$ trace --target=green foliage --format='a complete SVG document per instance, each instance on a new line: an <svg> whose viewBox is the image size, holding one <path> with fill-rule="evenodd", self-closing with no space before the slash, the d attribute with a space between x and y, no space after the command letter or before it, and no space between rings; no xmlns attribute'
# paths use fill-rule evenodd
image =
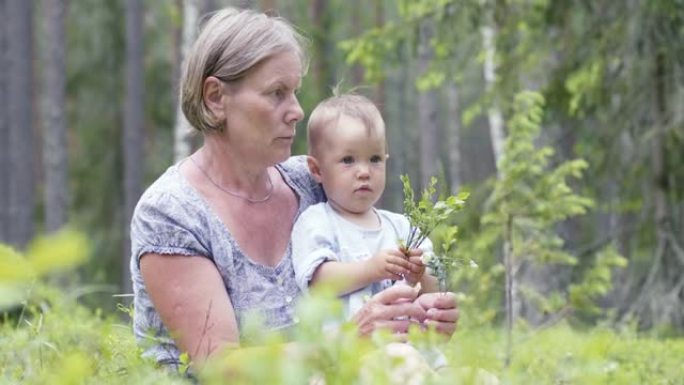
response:
<svg viewBox="0 0 684 385"><path fill-rule="evenodd" d="M88 254L88 243L82 234L73 230L64 230L51 235L38 237L29 245L25 256L6 245L0 244L0 311L13 307L27 300L37 280L74 267L84 262Z"/></svg>
<svg viewBox="0 0 684 385"><path fill-rule="evenodd" d="M462 209L469 194L466 192L462 192L455 196L449 196L444 200L432 201L436 191L435 186L438 180L434 177L431 178L430 183L422 193L420 200L416 201L414 195L408 175L402 175L401 178L403 186L404 196L404 214L411 224L411 230L408 238L403 246L409 249L418 247L430 234L437 226L445 222L454 214Z"/></svg>
<svg viewBox="0 0 684 385"><path fill-rule="evenodd" d="M575 194L568 185L567 178L581 178L583 170L587 168L587 163L580 159L563 162L554 168L550 168L550 158L554 151L548 146L537 148L534 143L539 134L543 111L543 98L539 93L524 92L517 95L514 103L515 111L509 123L509 134L505 142L503 155L498 165L499 177L495 184L488 210L482 218L483 225L498 228L503 239L509 232L515 256L521 258L531 258L534 262L576 264L575 258L562 250L563 243L554 230L553 225L562 220L585 213L594 204L590 199Z"/></svg>
<svg viewBox="0 0 684 385"><path fill-rule="evenodd" d="M0 384L51 384L60 385L83 384L187 384L187 382L156 369L150 361L142 359L129 326L121 324L115 317L102 315L100 311L92 311L81 306L62 293L49 306L31 307L19 324L5 320L0 325L0 338L3 342L3 348L0 352Z"/></svg>
<svg viewBox="0 0 684 385"><path fill-rule="evenodd" d="M78 304L76 300L82 288L66 286L63 280L56 280L86 261L89 251L89 244L84 235L73 230L64 230L52 235L40 237L31 242L25 256L7 246L0 244L0 296L2 303L0 309L0 340L4 344L0 354L0 384L53 384L58 385L95 384L160 383L177 384L186 383L154 369L150 362L142 359L129 326L123 325L112 315L104 316L100 310L90 310Z"/></svg>
<svg viewBox="0 0 684 385"><path fill-rule="evenodd" d="M406 250L418 248L438 226L446 224L453 215L462 210L469 195L467 192L461 192L456 195L450 195L446 199L433 202L436 191L437 178L432 177L428 186L423 191L420 198L417 202L408 175L402 175L401 180L403 185L404 199L404 214L411 225L407 240L401 240L400 248ZM450 226L447 231L442 253L424 256L424 261L439 280L443 284L447 279L450 268L454 266L455 262L450 251L454 250L458 226Z"/></svg>
<svg viewBox="0 0 684 385"><path fill-rule="evenodd" d="M336 333L325 327L326 323L341 316L341 306L333 291L322 289L300 300L297 313L300 323L288 332L266 332L256 319L244 326L243 348L228 351L200 369L194 367L193 371L203 384L240 384L295 385L322 379L329 385L364 384L477 384L497 378L504 383L519 384L554 383L587 384L681 383L681 357L684 353L684 340L642 338L630 331L619 333L603 329L581 333L563 325L539 332L526 333L517 344L515 358L508 369L504 369L501 358L501 333L487 327L463 328L449 342L429 329L426 334L413 327L409 333L410 345L393 343L394 337L380 332L369 338L360 338L353 323L344 323ZM0 340L4 344L0 354L0 384L42 384L68 385L77 384L191 384L189 380L154 367L152 362L142 358L129 325L123 325L118 318L79 305L70 293L49 283L49 277L81 262L87 253L87 244L79 233L70 231L35 241L26 257L7 247L2 247L0 254L0 284L30 281L45 294L42 301L27 302L24 316L17 322L5 313L0 322ZM620 263L615 254L606 252L592 272L596 286L605 285L606 276L599 266ZM436 374L427 364L430 352L436 349L443 352L450 365ZM49 252L46 245L51 245L56 260L48 263L43 252ZM14 265L20 266L17 270L3 269Z"/></svg>
<svg viewBox="0 0 684 385"><path fill-rule="evenodd" d="M618 253L613 247L608 247L597 253L595 262L584 274L584 279L580 282L569 286L569 301L573 309L590 316L595 316L603 311L596 305L596 301L609 292L612 288L612 270L615 268L623 268L627 266L628 261Z"/></svg>
<svg viewBox="0 0 684 385"><path fill-rule="evenodd" d="M494 182L477 230L471 230L469 239L464 239L457 253L463 259L472 258L476 267L463 269L452 277L452 285L460 289L466 325L487 325L501 312L500 302L491 294L504 292L503 280L504 274L510 274L509 280L516 280L518 292L529 304L548 317L571 310L574 315L583 319L600 316L596 303L612 288L612 269L625 266L626 260L609 247L597 254L593 266L576 275L580 277L568 288L558 288L554 291L542 293L519 279L515 272L522 262L538 266L577 265L577 258L567 251L555 228L559 222L571 217L584 214L594 205L592 200L575 193L568 183L570 179L580 180L588 164L580 159L564 161L552 166L553 151L550 147L537 145L543 114L544 99L539 93L524 92L515 97L513 114L508 123L509 132L504 145L504 153L498 165L499 176ZM507 251L511 260L511 271L507 272L503 264L486 256L500 254L502 244L510 245Z"/></svg>
<svg viewBox="0 0 684 385"><path fill-rule="evenodd" d="M361 64L365 69L364 77L367 82L377 82L383 79L385 75L384 65L387 57L392 57L397 53L399 40L385 38L389 34L393 34L398 37L405 34L400 27L388 22L383 28L374 28L367 31L361 38L355 39L345 40L338 43L338 47L346 53L346 63L350 65L355 64Z"/></svg>
<svg viewBox="0 0 684 385"><path fill-rule="evenodd" d="M390 336L381 334L370 338L358 338L354 325L346 324L337 332L324 331L323 324L327 310L336 307L333 292L323 291L309 296L300 303L300 310L304 309L313 321L301 323L292 333L297 344L283 344L284 337L267 336L246 349L232 350L220 357L201 373L202 384L224 384L228 372L232 383L241 384L267 383L272 384L295 384L306 383L313 379L322 379L327 384L394 384L398 383L421 384L478 384L486 378L497 377L501 383L518 384L619 384L648 383L679 383L680 363L678 357L684 354L684 340L665 339L659 340L640 337L631 331L618 332L600 328L587 332L579 332L562 323L550 329L522 334L516 345L516 354L508 370L504 367L501 354L503 337L502 333L486 327L463 329L450 341L444 341L431 333L425 334L413 329L409 334L410 344L423 353L436 346L445 354L450 364L438 374L409 357L392 355L389 346L392 340Z"/></svg>

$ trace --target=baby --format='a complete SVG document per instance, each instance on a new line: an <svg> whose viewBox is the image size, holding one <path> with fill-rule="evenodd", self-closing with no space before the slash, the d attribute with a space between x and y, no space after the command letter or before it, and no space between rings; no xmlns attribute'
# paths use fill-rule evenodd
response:
<svg viewBox="0 0 684 385"><path fill-rule="evenodd" d="M419 284L423 292L438 292L438 280L429 274L421 260L422 253L433 250L430 241L426 239L419 249L400 251L399 242L407 239L411 225L403 215L375 208L374 204L380 199L385 187L387 153L384 122L376 106L365 97L351 93L327 98L315 108L310 117L307 129L309 155L307 159L311 174L322 185L328 200L310 207L296 220L292 233L293 261L297 284L305 292L311 287L323 284L333 285L344 304L345 317L349 318L361 308L365 299L401 280L410 285Z"/></svg>

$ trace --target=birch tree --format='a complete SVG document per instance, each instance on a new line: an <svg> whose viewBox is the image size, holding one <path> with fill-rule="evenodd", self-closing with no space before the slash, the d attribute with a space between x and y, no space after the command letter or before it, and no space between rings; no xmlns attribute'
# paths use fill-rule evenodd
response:
<svg viewBox="0 0 684 385"><path fill-rule="evenodd" d="M438 113L437 92L433 89L419 89L418 101L417 105L419 120L418 125L420 132L420 159L421 181L421 188L426 188L429 184L431 178L437 176L439 170L438 163L439 156L438 137L439 128L438 125ZM434 36L434 22L430 19L426 19L419 25L418 66L418 73L422 75L426 74L429 70L430 63L434 56L434 51L431 45L431 41Z"/></svg>
<svg viewBox="0 0 684 385"><path fill-rule="evenodd" d="M461 160L460 151L461 134L459 97L457 85L452 80L446 87L447 113L446 136L449 165L449 175L450 189L451 193L457 193L462 183L460 173Z"/></svg>
<svg viewBox="0 0 684 385"><path fill-rule="evenodd" d="M187 55L196 37L198 26L198 19L199 7L198 0L182 0L182 6L183 22L180 55L179 59L181 64L181 68L185 68L187 61ZM176 106L174 133L174 162L178 162L183 159L189 156L192 150L192 128L185 117L181 108L180 99L179 97ZM180 88L177 88L177 94L180 94Z"/></svg>
<svg viewBox="0 0 684 385"><path fill-rule="evenodd" d="M497 33L496 24L494 17L494 7L493 0L482 0L482 7L484 23L481 28L483 53L484 53L483 74L487 93L492 98L487 113L490 135L495 162L497 166L502 154L505 137L502 114L497 102L494 90L496 86L496 37Z"/></svg>

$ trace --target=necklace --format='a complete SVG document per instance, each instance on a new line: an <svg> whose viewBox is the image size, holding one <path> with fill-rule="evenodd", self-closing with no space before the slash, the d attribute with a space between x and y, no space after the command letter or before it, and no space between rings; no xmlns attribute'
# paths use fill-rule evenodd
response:
<svg viewBox="0 0 684 385"><path fill-rule="evenodd" d="M267 174L269 185L268 191L264 197L259 199L253 199L248 197L229 190L221 186L213 180L203 168L196 162L192 156L189 157L192 162L202 173L209 181L213 185L220 190L230 195L241 199L253 204L258 203L262 203L267 201L271 198L274 186L269 173L267 171Z"/></svg>

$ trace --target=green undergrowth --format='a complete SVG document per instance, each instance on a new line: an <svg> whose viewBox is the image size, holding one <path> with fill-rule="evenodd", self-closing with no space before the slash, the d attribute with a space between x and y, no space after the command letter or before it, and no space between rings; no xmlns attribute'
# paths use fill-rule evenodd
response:
<svg viewBox="0 0 684 385"><path fill-rule="evenodd" d="M424 333L415 328L409 334L410 345L393 343L390 337L379 333L370 338L358 338L353 324L343 324L335 334L322 327L341 315L341 306L331 293L320 292L300 300L298 313L299 325L285 334L266 333L255 323L248 323L242 330L244 348L226 352L200 371L190 365L201 384L324 384L331 385L368 384L595 384L684 384L682 361L684 354L684 339L648 337L628 328L620 331L605 327L575 329L562 322L541 331L518 326L514 331L510 366L504 366L506 337L502 326L494 322L480 323L474 328L466 321L449 342L430 332ZM142 351L135 341L129 319L131 309L121 305L120 312L105 312L79 304L78 295L87 288L68 279L70 269L82 261L88 244L78 233L68 232L35 241L23 254L0 244L0 384L42 384L59 385L92 384L194 384L187 377L156 368L154 363L141 357ZM446 356L449 366L436 373L425 364L440 351ZM478 319L478 307L463 304L464 320Z"/></svg>
<svg viewBox="0 0 684 385"><path fill-rule="evenodd" d="M545 330L519 335L514 348L510 368L503 367L504 335L500 328L460 329L448 343L433 343L446 355L454 370L447 370L438 375L415 376L421 369L409 372L414 380L400 383L457 384L479 383L470 377L468 368L481 369L498 378L501 384L684 384L682 373L682 358L684 354L684 339L657 339L642 337L633 332L619 332L609 329L595 329L581 332L561 324ZM192 383L180 376L172 376L141 357L129 325L114 317L74 304L63 303L27 310L20 320L6 315L0 326L0 384L187 384ZM220 361L220 368L201 374L204 384L225 384L221 373L231 372L237 380L230 383L302 384L311 378L322 377L329 384L392 384L392 373L399 373L407 363L381 353L386 343L381 337L368 340L357 340L351 328L344 329L339 335L325 337L304 325L307 329L295 331L300 343L297 348L283 344L285 337L277 335L264 336L251 342L261 347L231 353ZM422 348L429 343L416 338L412 345Z"/></svg>

